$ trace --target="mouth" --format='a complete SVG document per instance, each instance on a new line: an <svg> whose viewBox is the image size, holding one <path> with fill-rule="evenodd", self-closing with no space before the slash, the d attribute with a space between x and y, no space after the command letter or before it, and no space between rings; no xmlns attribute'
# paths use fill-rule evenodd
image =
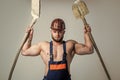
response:
<svg viewBox="0 0 120 80"><path fill-rule="evenodd" d="M59 40L61 38L59 37L55 37L56 40Z"/></svg>

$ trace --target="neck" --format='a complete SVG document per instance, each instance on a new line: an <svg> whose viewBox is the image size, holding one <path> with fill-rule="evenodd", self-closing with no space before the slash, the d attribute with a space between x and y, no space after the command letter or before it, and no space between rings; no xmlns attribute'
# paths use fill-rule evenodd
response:
<svg viewBox="0 0 120 80"><path fill-rule="evenodd" d="M63 42L64 41L57 42L53 40L53 45L57 46L58 45L62 44Z"/></svg>

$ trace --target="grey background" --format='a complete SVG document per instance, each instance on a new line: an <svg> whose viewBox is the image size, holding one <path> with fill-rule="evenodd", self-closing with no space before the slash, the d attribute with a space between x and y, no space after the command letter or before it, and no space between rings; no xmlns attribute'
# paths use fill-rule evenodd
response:
<svg viewBox="0 0 120 80"><path fill-rule="evenodd" d="M106 66L111 76L112 80L120 80L120 41L119 31L120 29L120 4L119 6L120 0L84 0L88 6L90 13L85 17L92 28L92 33L99 49L100 51ZM26 27L28 26L31 21L30 9L31 5L31 0L0 0L0 80L7 80L9 73L18 49L22 41L23 36L25 32ZM51 36L49 30L50 24L53 19L58 17L64 19L67 28L64 40L73 39L82 43L84 43L83 32L83 24L81 20L76 20L72 12L72 6L73 0L42 0L41 15L38 21L35 25L34 28L35 32L34 35L33 44L39 42L37 41L51 40ZM107 80L107 78L96 53L95 51L94 54L90 55L79 56L75 56L71 65L71 68L72 80ZM15 70L13 74L12 80L42 80L42 79L44 75L44 65L40 57L41 56L33 57L25 57L20 55Z"/></svg>

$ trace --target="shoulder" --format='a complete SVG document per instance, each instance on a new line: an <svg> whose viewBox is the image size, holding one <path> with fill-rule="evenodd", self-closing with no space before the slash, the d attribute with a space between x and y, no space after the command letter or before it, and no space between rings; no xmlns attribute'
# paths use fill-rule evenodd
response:
<svg viewBox="0 0 120 80"><path fill-rule="evenodd" d="M42 46L46 46L51 42L46 41L40 41L39 40L38 45Z"/></svg>
<svg viewBox="0 0 120 80"><path fill-rule="evenodd" d="M74 40L67 40L66 42L66 46L69 48L74 48L76 46L74 45L78 43L78 42Z"/></svg>
<svg viewBox="0 0 120 80"><path fill-rule="evenodd" d="M41 41L37 43L41 44L49 44L51 42L45 41Z"/></svg>
<svg viewBox="0 0 120 80"><path fill-rule="evenodd" d="M37 45L39 46L39 48L41 51L45 51L49 49L49 43L51 42L45 41L39 41Z"/></svg>
<svg viewBox="0 0 120 80"><path fill-rule="evenodd" d="M37 44L38 46L42 48L45 47L49 46L49 43L51 42L45 41L39 41Z"/></svg>
<svg viewBox="0 0 120 80"><path fill-rule="evenodd" d="M74 44L79 43L77 41L73 40L68 40L67 39L66 44Z"/></svg>

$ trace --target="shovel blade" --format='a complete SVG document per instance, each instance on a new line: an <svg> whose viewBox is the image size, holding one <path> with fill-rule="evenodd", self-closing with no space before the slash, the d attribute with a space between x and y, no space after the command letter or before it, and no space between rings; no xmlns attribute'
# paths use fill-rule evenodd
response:
<svg viewBox="0 0 120 80"><path fill-rule="evenodd" d="M78 0L77 0L73 3L72 8L72 10L74 15L77 19L80 18L82 18L89 13L89 11L84 1Z"/></svg>
<svg viewBox="0 0 120 80"><path fill-rule="evenodd" d="M31 14L34 19L36 19L40 17L40 13L41 5L41 0L30 0L32 1L31 4Z"/></svg>

